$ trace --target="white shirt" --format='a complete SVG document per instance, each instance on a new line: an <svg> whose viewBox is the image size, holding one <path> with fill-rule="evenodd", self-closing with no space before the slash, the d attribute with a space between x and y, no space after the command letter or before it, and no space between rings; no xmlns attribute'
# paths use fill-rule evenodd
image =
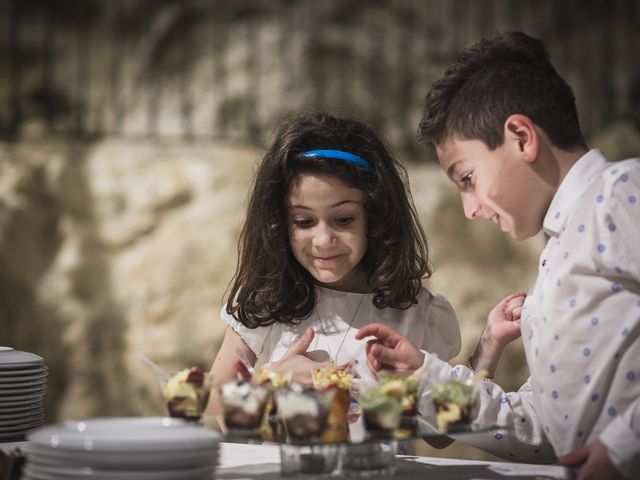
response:
<svg viewBox="0 0 640 480"><path fill-rule="evenodd" d="M355 335L358 329L369 323L380 322L405 335L424 350L431 352L443 360L448 360L458 354L461 344L459 327L456 316L450 304L442 297L422 288L417 297L418 303L407 309L384 308L379 310L372 304L373 294L341 292L316 286L317 300L315 311L298 325L275 323L269 326L249 329L226 313L226 306L222 308L221 316L225 323L233 328L257 356L256 366L280 360L292 344L300 338L310 325L315 331L315 337L308 350L308 356L318 361L332 361L339 365L355 359L360 367L357 371L366 378L369 373L366 361L365 342L356 340Z"/></svg>
<svg viewBox="0 0 640 480"><path fill-rule="evenodd" d="M611 163L597 150L591 150L573 166L562 181L543 222L546 244L540 257L538 277L524 304L522 319L522 336L531 376L518 393L506 393L492 382L484 381L478 426L496 424L513 427L472 443L506 458L532 462L553 460L553 451L549 449L549 442L559 456L599 439L608 446L611 459L627 477L638 478L640 470L640 158ZM451 375L469 373L465 367L458 366L450 370Z"/></svg>

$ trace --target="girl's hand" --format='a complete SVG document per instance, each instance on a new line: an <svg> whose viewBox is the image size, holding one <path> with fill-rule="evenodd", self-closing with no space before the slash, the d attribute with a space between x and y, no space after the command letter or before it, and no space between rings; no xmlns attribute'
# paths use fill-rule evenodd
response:
<svg viewBox="0 0 640 480"><path fill-rule="evenodd" d="M312 373L313 369L321 367L323 363L313 361L305 355L315 335L313 330L310 326L301 338L289 348L280 361L264 365L263 368L269 369L276 372L292 372L292 382L308 385L312 385Z"/></svg>
<svg viewBox="0 0 640 480"><path fill-rule="evenodd" d="M522 307L526 297L525 292L517 292L508 296L492 309L488 316L486 324L474 353L469 360L475 371L485 370L487 378L492 377L501 355L507 344L521 336L520 318L522 311Z"/></svg>

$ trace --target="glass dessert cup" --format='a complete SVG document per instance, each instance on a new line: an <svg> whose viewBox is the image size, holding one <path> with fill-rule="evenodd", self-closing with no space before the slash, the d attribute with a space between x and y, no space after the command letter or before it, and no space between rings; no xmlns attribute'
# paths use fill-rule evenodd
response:
<svg viewBox="0 0 640 480"><path fill-rule="evenodd" d="M359 398L359 402L363 417L366 434L366 438L371 439L391 439L395 437L399 427L402 413L401 395L389 394L380 386L363 391Z"/></svg>
<svg viewBox="0 0 640 480"><path fill-rule="evenodd" d="M229 435L233 437L246 438L253 438L260 439L262 435L261 429L266 407L271 396L270 390L265 387L255 385L247 381L239 381L226 383L219 386L219 391L223 407L223 419L225 427Z"/></svg>
<svg viewBox="0 0 640 480"><path fill-rule="evenodd" d="M433 403L439 431L444 434L467 431L473 419L477 413L477 392L473 384L454 381L449 381L441 384L434 388L432 392Z"/></svg>
<svg viewBox="0 0 640 480"><path fill-rule="evenodd" d="M199 422L201 418L208 401L210 393L210 384L208 376L199 367L193 367L182 370L170 377L167 381L163 383L163 395L168 412L170 417L179 418L192 422Z"/></svg>
<svg viewBox="0 0 640 480"><path fill-rule="evenodd" d="M305 444L322 443L322 436L326 428L329 409L335 393L333 390L321 391L309 388L304 388L294 384L291 388L279 390L276 394L276 404L279 418L283 421L285 427L287 442L294 444Z"/></svg>
<svg viewBox="0 0 640 480"><path fill-rule="evenodd" d="M327 422L325 430L322 436L323 443L339 443L348 442L350 437L349 431L348 416L349 410L351 403L351 396L349 390L333 386L328 389L333 396L329 409Z"/></svg>
<svg viewBox="0 0 640 480"><path fill-rule="evenodd" d="M418 435L416 418L418 411L418 401L420 397L422 389L420 379L421 375L421 371L403 370L382 370L377 373L378 380L382 386L389 386L396 382L403 384L404 391L401 395L401 412L400 423L395 434L395 438L413 438Z"/></svg>

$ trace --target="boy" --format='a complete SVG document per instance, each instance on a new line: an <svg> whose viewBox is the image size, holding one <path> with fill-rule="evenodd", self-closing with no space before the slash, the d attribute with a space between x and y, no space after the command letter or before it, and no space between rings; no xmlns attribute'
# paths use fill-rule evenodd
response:
<svg viewBox="0 0 640 480"><path fill-rule="evenodd" d="M640 192L640 158L611 163L597 150L588 150L582 137L572 91L555 70L541 41L514 31L481 42L464 51L429 92L418 131L420 140L434 147L441 165L459 189L466 217L488 219L515 239L530 238L543 229L546 244L540 257L538 277L525 302L520 322L488 322L468 366L492 372L504 346L521 332L531 376L519 391L506 393L490 381L483 382L478 425L504 424L509 429L473 443L508 459L532 462L552 460L556 454L561 464L581 466L579 479L640 478ZM359 331L357 338L375 335L378 339L369 342L368 360L373 369L396 367L415 368L425 363L440 363L443 371L453 376L470 373L466 366L451 367L428 353L419 352L408 340L385 326L369 325Z"/></svg>

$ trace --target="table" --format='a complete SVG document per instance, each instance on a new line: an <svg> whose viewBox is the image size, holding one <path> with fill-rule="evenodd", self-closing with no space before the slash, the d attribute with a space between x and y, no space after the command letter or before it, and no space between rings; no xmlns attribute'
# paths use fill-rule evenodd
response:
<svg viewBox="0 0 640 480"><path fill-rule="evenodd" d="M409 480L425 480L429 479L456 480L470 479L479 480L504 480L508 479L527 480L561 480L573 478L570 470L564 467L552 465L538 465L452 459L401 455L397 457L396 463L397 469L395 474L386 478ZM219 466L216 472L216 478L224 480L243 480L247 479L270 480L281 479L279 447L272 445L238 444L225 442L221 444Z"/></svg>

